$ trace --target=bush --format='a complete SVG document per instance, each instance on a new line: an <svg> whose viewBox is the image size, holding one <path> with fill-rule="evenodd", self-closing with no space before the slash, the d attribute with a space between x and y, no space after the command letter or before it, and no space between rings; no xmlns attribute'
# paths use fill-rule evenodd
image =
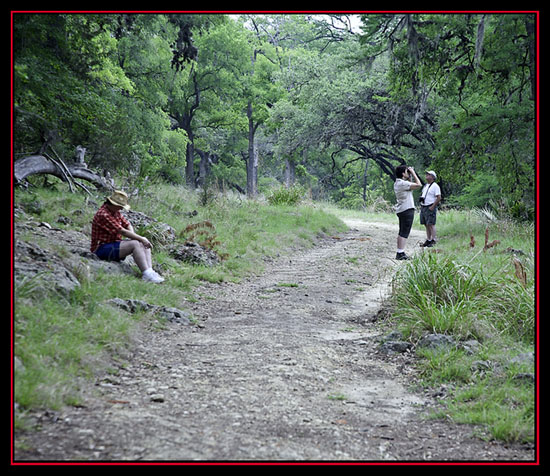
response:
<svg viewBox="0 0 550 476"><path fill-rule="evenodd" d="M294 186L287 188L286 186L282 186L277 189L272 190L267 196L268 202L272 205L295 205L299 203L303 200L306 191L303 187L299 186Z"/></svg>
<svg viewBox="0 0 550 476"><path fill-rule="evenodd" d="M454 334L463 340L472 337L483 340L487 329L497 330L521 341L531 342L534 331L534 315L532 289L521 284L512 273L503 270L489 273L446 257L442 257L431 253L424 253L399 270L394 281L395 299L397 306L396 315L404 321L412 333L420 334L425 331Z"/></svg>

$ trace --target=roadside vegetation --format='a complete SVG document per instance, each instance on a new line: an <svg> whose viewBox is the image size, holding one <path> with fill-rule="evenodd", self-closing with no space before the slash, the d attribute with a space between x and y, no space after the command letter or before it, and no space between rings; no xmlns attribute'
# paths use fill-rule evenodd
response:
<svg viewBox="0 0 550 476"><path fill-rule="evenodd" d="M418 363L422 385L442 389L446 396L442 410L433 416L447 418L455 422L480 424L480 436L507 441L533 442L535 426L535 279L534 228L532 223L518 223L505 217L500 217L486 209L474 209L470 211L452 210L441 212L438 218L438 234L440 239L436 247L417 253L415 258L400 268L394 278L390 320L414 343L427 333L438 333L451 336L458 345L434 350L421 349L416 352L420 357Z"/></svg>
<svg viewBox="0 0 550 476"><path fill-rule="evenodd" d="M438 213L437 229L438 241L435 248L422 249L410 239L407 248L415 258L406 262L401 262L393 279L391 296L387 301L382 326L398 330L415 346L426 334L443 334L452 338L456 345L435 350L417 348L415 352L420 385L427 390L441 395L441 409L431 416L458 422L478 425L478 435L483 438L512 442L532 443L535 437L536 343L536 279L535 228L533 222L513 220L504 209L493 203L489 206L460 209L447 207ZM360 211L338 209L329 205L325 209L339 216L395 224L396 216L388 210L390 205L381 201ZM417 214L413 228L424 232Z"/></svg>
<svg viewBox="0 0 550 476"><path fill-rule="evenodd" d="M86 270L75 270L82 285L67 296L55 292L47 273L14 281L15 402L18 416L30 409L80 404L79 382L124 354L136 325L163 325L106 306L108 298L140 298L157 305L178 306L196 299L197 283L235 281L260 271L266 259L314 244L319 233L330 235L346 228L337 216L354 213L362 218L395 224L393 187L395 166L406 163L420 172L436 170L446 206L460 209L442 211L438 218L439 245L398 266L391 303L391 322L414 344L426 333L447 334L460 343L477 341L470 353L460 346L448 352L425 352L420 358L422 385L446 388L447 404L438 416L481 424L487 436L510 441L534 441L535 262L534 227L536 198L538 77L538 12L468 13L261 14L103 13L35 13L22 11L11 14L12 112L12 160L15 189L16 218L89 234L90 220L104 198L96 193L70 193L60 181L36 175L54 172L80 192L90 186L69 178L75 168L108 182L112 176L131 196L132 208L173 227L180 241L198 234L223 260L215 267L184 265L170 257L162 231L154 226L136 230L154 243L154 263L168 279L162 287L109 275L87 280ZM36 245L67 257L64 243L40 243ZM20 239L32 240L35 235L27 230Z"/></svg>

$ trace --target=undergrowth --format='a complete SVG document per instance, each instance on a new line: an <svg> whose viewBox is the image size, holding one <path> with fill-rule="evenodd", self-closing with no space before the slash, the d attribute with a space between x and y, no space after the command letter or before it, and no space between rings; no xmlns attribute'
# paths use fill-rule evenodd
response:
<svg viewBox="0 0 550 476"><path fill-rule="evenodd" d="M468 212L451 211L439 213L437 226L439 239L436 248L423 249L411 260L400 267L394 278L393 284L391 321L397 325L412 342L417 342L424 334L437 333L449 335L458 343L455 349L418 350L420 374L424 385L434 387L444 385L451 389L451 396L445 400L446 407L436 416L449 418L454 421L479 425L482 436L512 442L533 442L535 434L535 375L534 356L536 332L535 298L534 230L532 225L494 217L473 209ZM478 343L467 351L461 344L473 340Z"/></svg>

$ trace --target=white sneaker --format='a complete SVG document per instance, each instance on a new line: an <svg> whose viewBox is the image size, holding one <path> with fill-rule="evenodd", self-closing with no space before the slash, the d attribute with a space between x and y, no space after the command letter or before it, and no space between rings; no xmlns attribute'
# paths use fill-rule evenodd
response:
<svg viewBox="0 0 550 476"><path fill-rule="evenodd" d="M151 269L146 271L145 271L142 276L142 280L150 282L155 283L162 283L165 279L153 270Z"/></svg>

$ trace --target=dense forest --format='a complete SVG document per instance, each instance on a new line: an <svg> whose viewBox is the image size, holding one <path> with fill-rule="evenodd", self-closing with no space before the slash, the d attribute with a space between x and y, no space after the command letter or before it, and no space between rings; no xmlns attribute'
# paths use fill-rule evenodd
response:
<svg viewBox="0 0 550 476"><path fill-rule="evenodd" d="M350 208L393 202L393 169L402 162L412 165L419 171L437 170L447 206L489 207L520 219L532 219L535 205L537 56L536 14L336 14L131 14L127 13L47 14L13 13L13 111L14 159L54 152L66 161L72 160L76 146L85 148L88 167L101 173L132 177L134 181L159 179L184 186L231 188L252 197L283 184L300 186L315 199L329 199Z"/></svg>

